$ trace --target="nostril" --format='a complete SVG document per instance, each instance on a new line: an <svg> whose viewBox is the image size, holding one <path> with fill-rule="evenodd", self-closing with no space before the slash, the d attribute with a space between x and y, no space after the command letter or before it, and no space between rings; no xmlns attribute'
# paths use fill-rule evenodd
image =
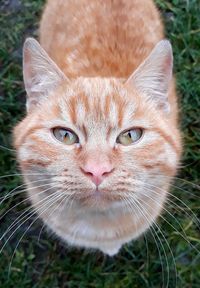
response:
<svg viewBox="0 0 200 288"><path fill-rule="evenodd" d="M114 170L114 168L109 171L106 171L102 173L102 176L106 176L105 177L112 173Z"/></svg>
<svg viewBox="0 0 200 288"><path fill-rule="evenodd" d="M101 174L103 175L101 176L106 176L111 173L109 172L105 172Z"/></svg>
<svg viewBox="0 0 200 288"><path fill-rule="evenodd" d="M84 170L84 174L91 177L93 176L93 173L85 171Z"/></svg>
<svg viewBox="0 0 200 288"><path fill-rule="evenodd" d="M87 176L88 176L92 177L93 175L93 173L85 170L84 169L80 167L80 169L84 175L85 174Z"/></svg>

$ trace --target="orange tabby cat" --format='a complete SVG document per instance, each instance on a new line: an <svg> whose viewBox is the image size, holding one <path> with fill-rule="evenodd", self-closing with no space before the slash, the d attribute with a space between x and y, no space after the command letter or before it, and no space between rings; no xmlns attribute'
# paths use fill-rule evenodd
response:
<svg viewBox="0 0 200 288"><path fill-rule="evenodd" d="M153 223L161 212L172 179L176 171L181 151L180 134L177 125L177 108L176 95L172 75L173 57L170 43L164 39L163 28L159 14L153 2L149 0L49 0L43 14L40 30L40 44L34 39L27 39L24 45L24 79L27 96L27 116L16 127L14 133L18 159L32 204L38 214L52 231L69 244L83 247L99 249L110 256L116 254L122 245L139 236Z"/></svg>

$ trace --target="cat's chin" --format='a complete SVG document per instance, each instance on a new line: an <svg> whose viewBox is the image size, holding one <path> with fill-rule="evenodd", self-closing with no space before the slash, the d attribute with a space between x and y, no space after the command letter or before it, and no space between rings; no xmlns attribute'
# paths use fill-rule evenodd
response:
<svg viewBox="0 0 200 288"><path fill-rule="evenodd" d="M133 209L129 210L124 199L117 200L112 198L112 193L106 193L109 191L105 191L97 195L90 193L85 190L85 194L78 192L71 203L65 203L61 209L57 209L59 204L55 202L51 209L51 211L42 209L43 207L38 206L38 213L48 227L59 237L70 245L74 246L83 247L89 249L97 249L110 256L117 254L121 247L123 245L138 237L147 230L152 223L155 222L157 217L162 209L165 198L165 194L159 194L156 201L149 202L139 210L137 209ZM38 202L37 196L40 195L35 193L31 195L33 205ZM139 213L139 211L143 211L145 208L145 212ZM81 198L77 198L79 194Z"/></svg>

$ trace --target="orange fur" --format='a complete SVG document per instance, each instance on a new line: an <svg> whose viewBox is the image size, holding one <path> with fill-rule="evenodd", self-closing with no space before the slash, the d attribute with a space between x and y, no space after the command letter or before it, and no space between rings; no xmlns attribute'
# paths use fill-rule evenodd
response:
<svg viewBox="0 0 200 288"><path fill-rule="evenodd" d="M181 143L177 120L177 104L174 80L167 80L170 76L172 58L169 44L162 42L153 50L158 60L154 60L151 52L157 43L164 38L163 29L159 14L153 2L149 0L57 0L48 0L43 14L40 29L40 43L47 53L33 40L28 40L24 47L24 79L27 92L28 114L14 129L14 143L19 161L33 206L38 209L41 218L55 233L70 244L91 248L96 248L110 255L116 254L122 245L137 237L153 223L161 212L171 181L175 175L181 152ZM52 197L59 192L60 198L52 202L52 207L44 211L38 204L45 196L40 188L34 188L32 181L47 177L48 174ZM135 145L125 146L115 142L121 132L140 126L144 130L143 137ZM54 127L63 127L75 132L81 143L67 146L55 139L52 132ZM84 170L88 163L103 167L111 167L97 189L91 180L90 173ZM163 107L169 103L171 110L167 114ZM151 65L145 65L140 72L137 68L149 61ZM142 78L143 69L148 77ZM64 196L66 201L61 205ZM158 77L158 83L153 81ZM155 97L150 96L155 92Z"/></svg>

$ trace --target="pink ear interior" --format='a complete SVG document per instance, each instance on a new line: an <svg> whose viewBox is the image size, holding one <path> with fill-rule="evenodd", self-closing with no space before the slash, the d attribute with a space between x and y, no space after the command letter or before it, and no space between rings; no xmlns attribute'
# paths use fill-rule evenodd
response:
<svg viewBox="0 0 200 288"><path fill-rule="evenodd" d="M65 80L69 81L62 71L59 68L51 59L48 55L36 40L29 37L25 42L24 46L23 55L23 68L24 82L27 94L27 107L31 108L31 106L35 106L35 103L39 102L42 98L47 97L49 93L58 85L59 85L61 81Z"/></svg>
<svg viewBox="0 0 200 288"><path fill-rule="evenodd" d="M170 42L166 40L162 40L156 45L150 54L145 60L133 73L127 80L126 84L132 85L139 91L144 93L155 102L157 102L159 107L164 107L163 104L164 102L168 102L167 96L167 92L169 88L172 75L173 61L172 49Z"/></svg>

